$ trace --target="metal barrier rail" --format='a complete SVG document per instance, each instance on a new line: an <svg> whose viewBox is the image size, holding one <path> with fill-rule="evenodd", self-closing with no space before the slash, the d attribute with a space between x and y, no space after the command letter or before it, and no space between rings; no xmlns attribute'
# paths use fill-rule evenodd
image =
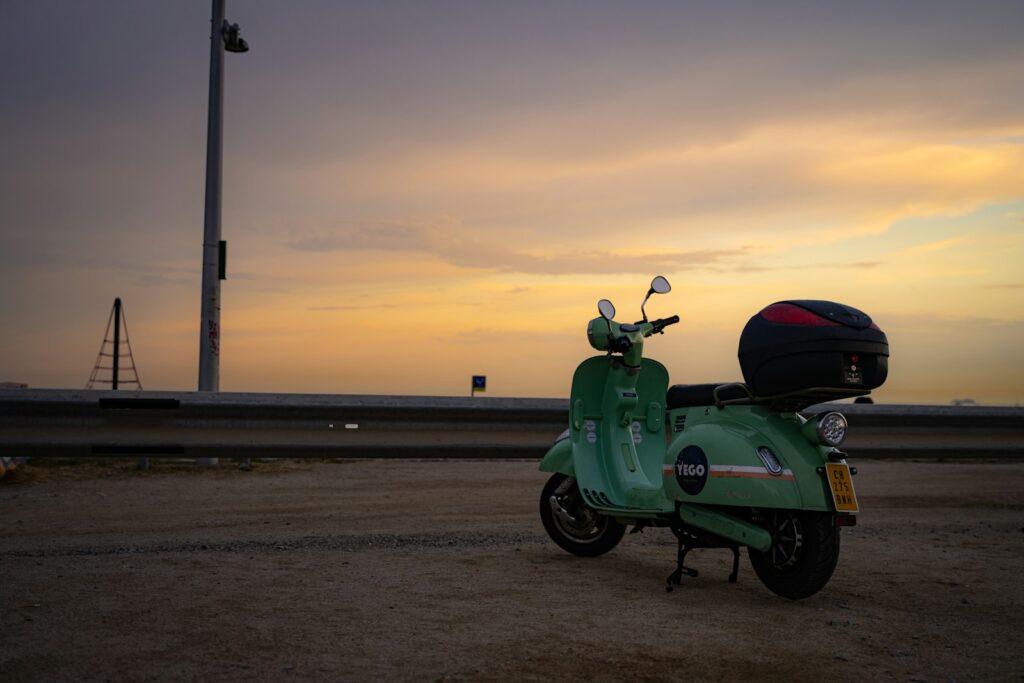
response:
<svg viewBox="0 0 1024 683"><path fill-rule="evenodd" d="M0 391L0 455L42 457L250 457L539 458L567 425L568 400L538 399L234 393L96 391L78 390L15 389ZM845 404L829 406L844 412L850 423L850 435L843 447L853 458L1024 458L1024 408Z"/></svg>

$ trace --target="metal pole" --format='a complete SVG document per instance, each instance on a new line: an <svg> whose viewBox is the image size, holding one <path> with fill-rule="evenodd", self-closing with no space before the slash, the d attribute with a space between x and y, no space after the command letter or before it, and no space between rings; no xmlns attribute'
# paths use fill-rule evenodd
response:
<svg viewBox="0 0 1024 683"><path fill-rule="evenodd" d="M204 223L201 315L198 391L219 391L220 297L220 281L218 275L219 245L221 237L222 138L223 120L224 41L222 36L225 14L225 0L213 0L212 4L208 123Z"/></svg>
<svg viewBox="0 0 1024 683"><path fill-rule="evenodd" d="M114 305L114 332L112 362L112 390L118 390L119 370L120 342L121 310L121 302L120 298L115 298Z"/></svg>
<svg viewBox="0 0 1024 683"><path fill-rule="evenodd" d="M204 221L198 391L219 392L220 296L220 281L218 275L219 244L221 236L221 208L224 50L222 34L225 17L225 0L213 0L211 16L209 96ZM217 465L218 458L201 458L196 461L198 465Z"/></svg>

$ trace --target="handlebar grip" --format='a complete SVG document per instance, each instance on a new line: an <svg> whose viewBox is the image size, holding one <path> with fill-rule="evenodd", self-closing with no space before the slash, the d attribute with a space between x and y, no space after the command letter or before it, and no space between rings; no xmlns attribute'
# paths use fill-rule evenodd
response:
<svg viewBox="0 0 1024 683"><path fill-rule="evenodd" d="M677 314L668 318L652 321L652 328L650 334L661 333L665 327L677 323L681 320Z"/></svg>

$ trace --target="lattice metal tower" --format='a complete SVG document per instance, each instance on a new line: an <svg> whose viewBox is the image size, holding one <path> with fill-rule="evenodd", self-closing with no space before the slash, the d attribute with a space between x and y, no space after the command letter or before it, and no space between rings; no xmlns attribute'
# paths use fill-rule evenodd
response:
<svg viewBox="0 0 1024 683"><path fill-rule="evenodd" d="M142 387L133 358L123 306L120 298L116 297L110 316L96 362L86 386L87 389L92 389L95 384L106 384L115 390L125 385L133 385L141 391ZM123 352L122 347L126 347L127 353ZM108 360L111 365L103 365ZM110 375L100 375L108 371Z"/></svg>

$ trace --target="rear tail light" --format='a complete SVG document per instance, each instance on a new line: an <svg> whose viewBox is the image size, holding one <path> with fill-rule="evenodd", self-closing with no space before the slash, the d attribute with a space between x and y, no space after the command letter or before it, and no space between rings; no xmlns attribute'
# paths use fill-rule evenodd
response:
<svg viewBox="0 0 1024 683"><path fill-rule="evenodd" d="M834 519L834 527L856 526L857 522L857 517L854 515L849 515L837 514Z"/></svg>
<svg viewBox="0 0 1024 683"><path fill-rule="evenodd" d="M839 326L837 322L819 316L801 307L787 303L776 303L767 307L760 312L760 316L770 322L781 324L809 326Z"/></svg>

